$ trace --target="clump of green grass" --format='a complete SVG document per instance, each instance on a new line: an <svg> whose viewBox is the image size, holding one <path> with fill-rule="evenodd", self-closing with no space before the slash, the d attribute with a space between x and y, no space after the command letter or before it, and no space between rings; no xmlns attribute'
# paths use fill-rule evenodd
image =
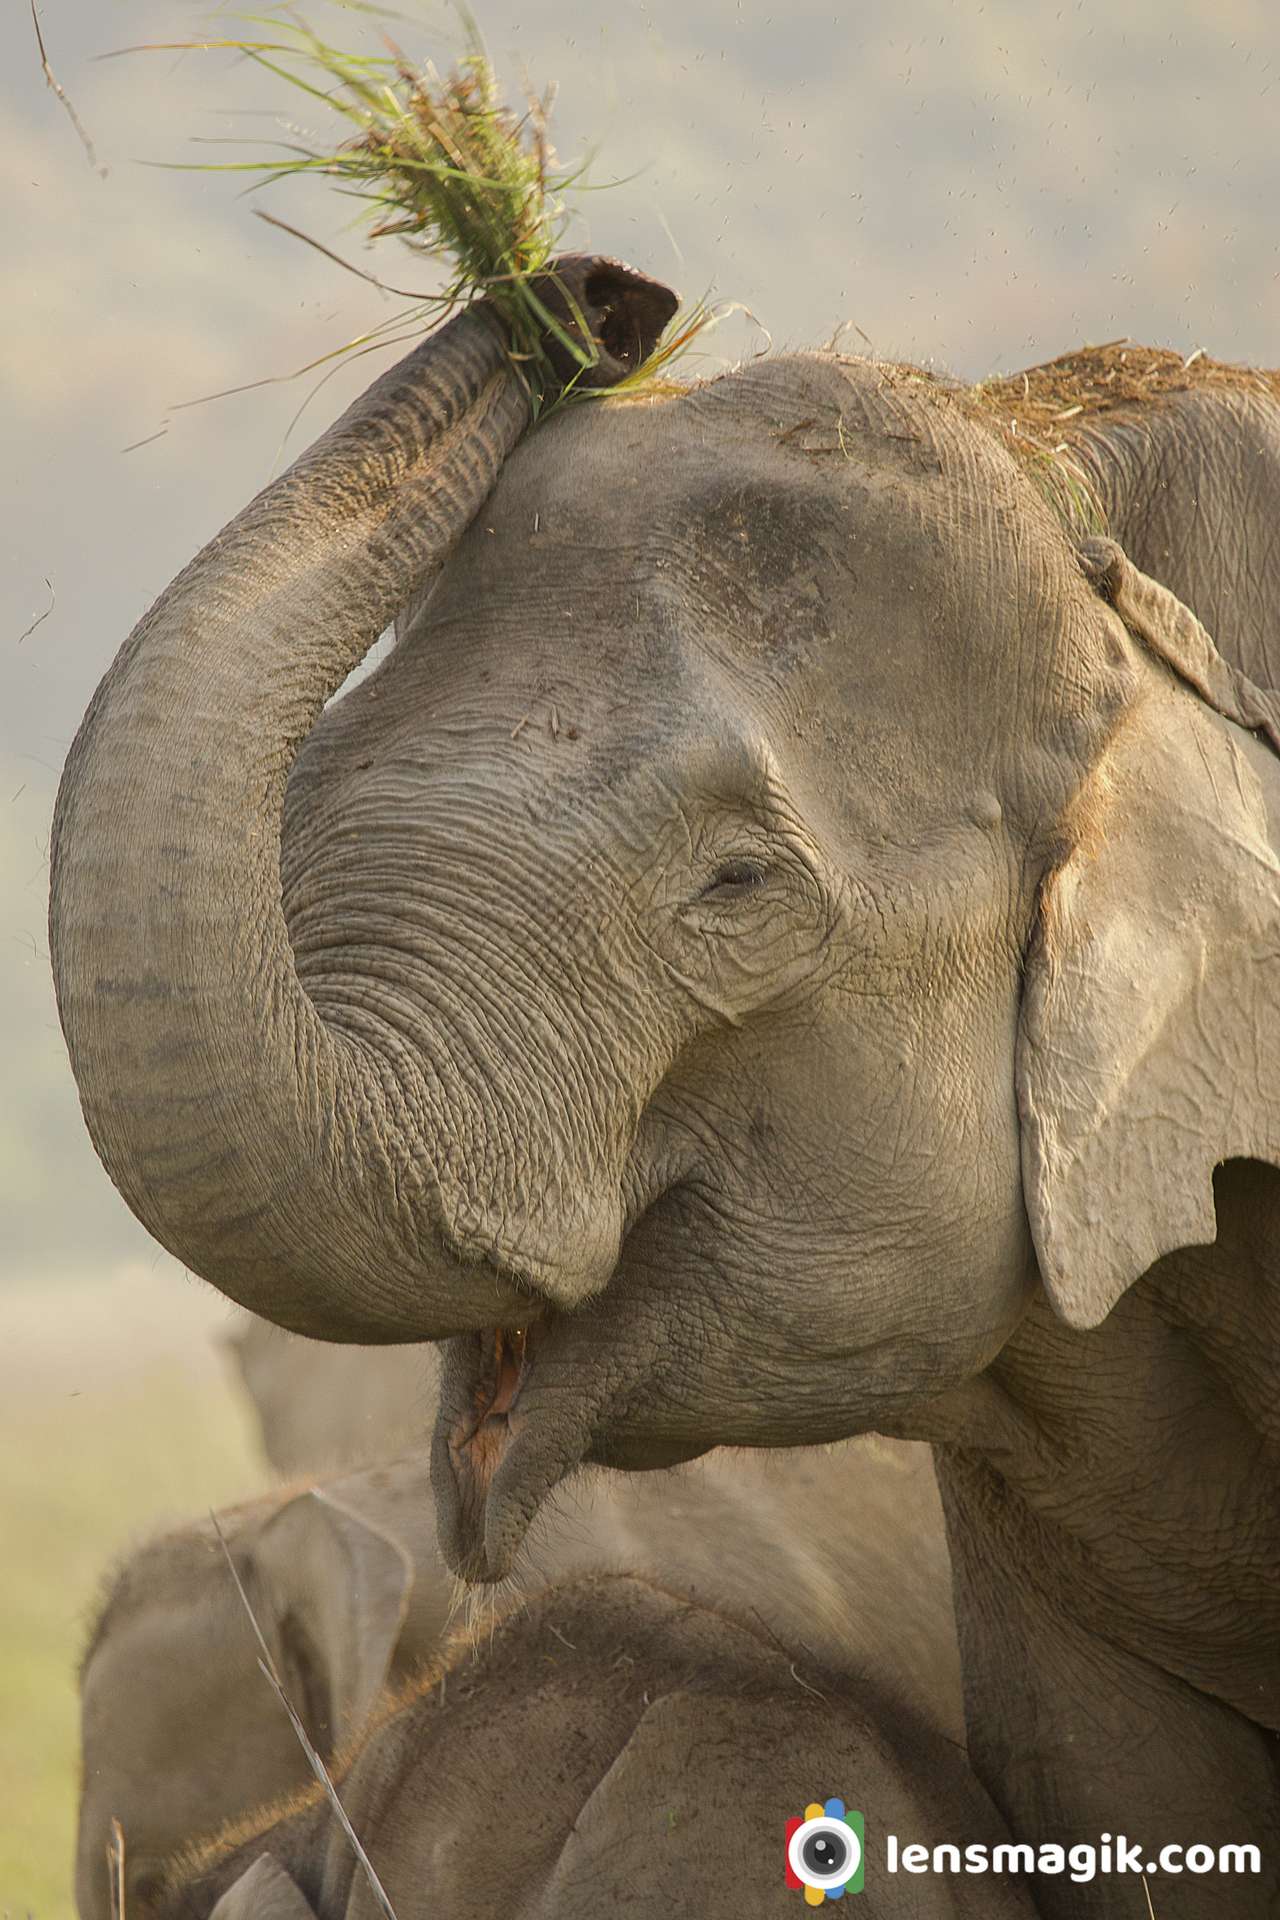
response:
<svg viewBox="0 0 1280 1920"><path fill-rule="evenodd" d="M315 144L282 142L283 153L259 160L206 164L199 169L255 173L261 185L298 175L320 175L363 204L359 217L372 239L393 236L448 269L448 280L438 295L406 295L417 305L387 326L429 326L482 294L499 310L537 409L556 382L544 346L550 335L583 372L596 361L587 329L575 333L546 304L547 275L570 218L564 195L582 182L583 169L559 170L547 135L550 98L531 99L521 114L502 103L493 70L473 22L464 14L468 49L451 72L441 75L431 63L417 67L388 39L384 55L353 54L326 42L302 20L240 15L242 25L270 29L273 38L234 38L182 43L186 47L233 49L338 115L346 136ZM632 391L682 352L713 316L701 302L626 385ZM362 348L386 329L376 329L338 352ZM573 321L582 320L565 288L560 292ZM271 222L307 240L280 220Z"/></svg>

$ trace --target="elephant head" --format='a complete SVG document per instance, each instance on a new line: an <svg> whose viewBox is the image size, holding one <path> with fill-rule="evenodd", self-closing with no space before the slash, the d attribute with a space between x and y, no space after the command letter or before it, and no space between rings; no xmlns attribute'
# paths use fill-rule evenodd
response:
<svg viewBox="0 0 1280 1920"><path fill-rule="evenodd" d="M120 1828L124 1911L138 1920L154 1915L163 1862L203 1831L241 1820L260 1802L282 1800L308 1786L312 1775L293 1729L269 1694L259 1663L259 1648L237 1578L279 1678L321 1756L328 1760L363 1727L385 1685L400 1682L435 1650L447 1623L455 1585L438 1563L422 1465L415 1460L286 1494L275 1493L151 1540L129 1557L112 1582L91 1633L80 1674L82 1774L77 1843L76 1896L80 1920L109 1920L119 1909L104 1862L113 1827Z"/></svg>
<svg viewBox="0 0 1280 1920"><path fill-rule="evenodd" d="M1232 676L1187 610L1111 551L1083 553L1021 465L959 398L912 371L828 354L775 357L677 395L564 410L512 454L527 412L488 322L475 315L395 370L198 558L145 621L103 684L67 766L55 837L53 938L63 1017L95 1141L132 1205L178 1255L248 1306L304 1333L360 1340L450 1337L435 1466L447 1550L470 1574L499 1575L544 1492L581 1459L643 1468L729 1444L806 1443L887 1427L988 1367L1043 1281L1066 1320L1091 1325L1163 1249L1212 1235L1211 1170L1228 1153L1280 1159L1280 1046L1267 1010L1280 963L1280 791L1274 698ZM400 608L399 644L378 670L316 719L344 672Z"/></svg>

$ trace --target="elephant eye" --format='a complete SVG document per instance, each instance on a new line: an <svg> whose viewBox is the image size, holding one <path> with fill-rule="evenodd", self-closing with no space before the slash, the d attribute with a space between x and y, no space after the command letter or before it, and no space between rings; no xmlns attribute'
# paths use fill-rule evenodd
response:
<svg viewBox="0 0 1280 1920"><path fill-rule="evenodd" d="M729 899L752 892L763 886L767 878L766 870L754 860L736 859L725 863L716 871L701 891L700 899L717 898Z"/></svg>

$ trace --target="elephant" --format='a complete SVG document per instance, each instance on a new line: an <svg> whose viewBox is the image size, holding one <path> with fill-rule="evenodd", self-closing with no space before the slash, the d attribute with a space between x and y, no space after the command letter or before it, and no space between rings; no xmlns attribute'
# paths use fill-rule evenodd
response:
<svg viewBox="0 0 1280 1920"><path fill-rule="evenodd" d="M251 1406L263 1453L272 1468L287 1479L302 1474L370 1466L413 1449L432 1428L437 1398L437 1350L429 1346L354 1347L298 1338L257 1317L245 1313L221 1339L234 1379Z"/></svg>
<svg viewBox="0 0 1280 1920"><path fill-rule="evenodd" d="M105 1587L80 1665L81 1781L76 1860L76 1904L81 1920L111 1920L115 1912L105 1860L115 1821L124 1835L124 1912L145 1917L157 1864L197 1834L303 1785L311 1777L295 1736L259 1671L254 1635L218 1538L221 1531L283 1686L325 1757L363 1725L385 1685L398 1685L437 1650L450 1620L454 1586L438 1562L430 1503L422 1497L422 1470L410 1460L301 1489L284 1489L158 1536L133 1551Z"/></svg>
<svg viewBox="0 0 1280 1920"><path fill-rule="evenodd" d="M798 1677L790 1652L760 1632L634 1576L614 1574L546 1591L484 1638L479 1654L465 1635L373 1723L360 1746L337 1767L338 1794L398 1920L576 1920L618 1910L642 1920L684 1912L715 1920L779 1913L801 1896L785 1891L786 1824L831 1783L844 1783L866 1822L865 1888L860 1910L880 1920L919 1915L922 1879L885 1871L885 1836L908 1836L923 1846L961 1834L990 1849L1008 1836L954 1745L867 1685L815 1668ZM237 1823L169 1863L154 1908L159 1920L362 1920L380 1909L322 1792L317 1787ZM931 1915L1031 1920L1033 1905L1016 1879L939 1879Z"/></svg>
<svg viewBox="0 0 1280 1920"><path fill-rule="evenodd" d="M1123 1829L1149 1847L1258 1845L1258 1872L1150 1876L1160 1920L1256 1920L1280 1899L1276 1252L1280 1215L1280 708L1267 663L1279 603L1280 387L1248 372L1150 382L1122 409L1076 420L1111 519L1090 527L1046 480L1066 456L1025 443L971 393L906 367L832 352L770 355L702 384L583 398L538 420L492 313L478 302L392 369L178 576L108 669L66 762L52 834L51 947L62 1022L90 1133L113 1180L154 1236L234 1300L295 1331L337 1341L445 1342L434 1473L443 1551L467 1579L500 1580L542 1499L579 1464L653 1470L723 1446L815 1445L869 1430L934 1444L948 1521L973 1765L1020 1841L1073 1844ZM577 268L586 320L607 341L653 328L649 283L601 263ZM1146 1895L1117 1873L1081 1888L1041 1875L1044 1914L1139 1920ZM330 700L393 616L399 639L377 672Z"/></svg>
<svg viewBox="0 0 1280 1920"><path fill-rule="evenodd" d="M310 1778L304 1754L257 1667L258 1646L218 1538L221 1531L284 1688L326 1762L361 1731L380 1697L436 1658L461 1599L437 1548L427 1460L422 1454L297 1489L284 1489L157 1537L131 1554L105 1592L81 1667L82 1779L75 1886L80 1920L112 1920L106 1858L114 1820L124 1835L125 1912L149 1920L160 1863L198 1836L297 1792ZM675 1473L597 1478L552 1503L500 1599L500 1611L568 1577L603 1572L642 1576L765 1634L805 1671L810 1664L872 1681L876 1698L898 1702L940 1738L962 1745L959 1668L942 1518L927 1448L865 1440L777 1455L716 1453Z"/></svg>

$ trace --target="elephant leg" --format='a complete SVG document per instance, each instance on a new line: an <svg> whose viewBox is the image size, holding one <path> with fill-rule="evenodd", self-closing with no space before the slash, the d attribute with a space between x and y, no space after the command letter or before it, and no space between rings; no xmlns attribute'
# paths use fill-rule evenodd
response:
<svg viewBox="0 0 1280 1920"><path fill-rule="evenodd" d="M970 1462L946 1451L937 1461L953 1561L970 1753L974 1768L1020 1843L1097 1846L1109 1834L1117 1862L1119 1838L1139 1846L1142 1862L1080 1884L1065 1874L1037 1876L1036 1903L1045 1920L1147 1920L1144 1869L1158 1920L1260 1920L1280 1909L1280 1754L1275 1737L1237 1711L1086 1628L1052 1598L1032 1549L1011 1524L993 1535L976 1521L980 1506L990 1518L990 1495ZM1251 1847L1260 1855L1259 1869L1196 1871L1184 1854L1198 1848ZM1184 1850L1162 1866L1159 1855L1166 1847Z"/></svg>

